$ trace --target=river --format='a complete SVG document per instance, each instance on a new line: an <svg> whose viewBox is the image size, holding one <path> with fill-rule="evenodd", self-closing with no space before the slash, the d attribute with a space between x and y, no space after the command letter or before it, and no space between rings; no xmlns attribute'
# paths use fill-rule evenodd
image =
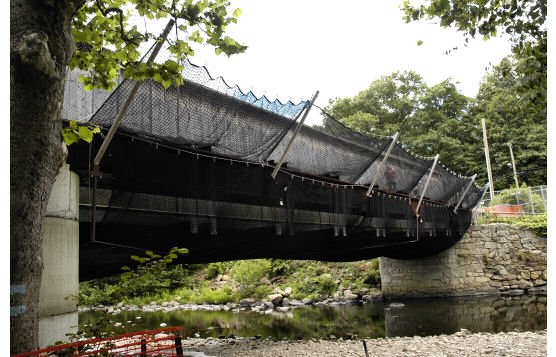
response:
<svg viewBox="0 0 556 357"><path fill-rule="evenodd" d="M373 338L403 336L423 336L455 333L464 328L473 332L537 331L547 328L547 295L526 295L513 296L492 296L402 300L394 301L405 305L398 308L390 307L390 301L371 304L349 304L329 306L313 306L296 308L286 312L259 313L247 310L238 312L228 311L181 311L159 312L125 311L117 315L108 315L111 321L118 326L118 332L130 332L149 329L158 329L163 324L169 327L182 325L184 337L217 337L234 335L238 337L254 337L281 339L301 339L343 337L354 335L360 338ZM100 312L87 311L79 313L79 325L81 329L107 315Z"/></svg>

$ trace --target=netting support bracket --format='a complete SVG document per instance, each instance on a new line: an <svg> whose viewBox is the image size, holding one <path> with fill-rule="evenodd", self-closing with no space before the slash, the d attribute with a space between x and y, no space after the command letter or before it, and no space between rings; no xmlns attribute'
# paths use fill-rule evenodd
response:
<svg viewBox="0 0 556 357"><path fill-rule="evenodd" d="M454 213L457 213L457 211L459 207L467 193L474 181L477 175L478 174L474 174L471 178L471 181L470 181L454 209Z"/></svg>
<svg viewBox="0 0 556 357"><path fill-rule="evenodd" d="M434 157L434 161L431 168L424 187L417 205L415 211L418 218L420 215L420 209L422 202L423 199L427 190L431 178L433 174L439 158L439 154L438 154Z"/></svg>
<svg viewBox="0 0 556 357"><path fill-rule="evenodd" d="M309 104L306 108L304 113L291 138L278 163L274 169L271 175L273 179L275 179L293 143L293 142L301 129L306 118L318 95L319 91L317 90L311 100Z"/></svg>
<svg viewBox="0 0 556 357"><path fill-rule="evenodd" d="M371 194L373 190L373 188L377 181L379 176L381 173L384 166L384 165L389 157L392 150L397 141L398 138L400 134L399 132L396 132L389 147L388 148L383 159L380 164L367 192L366 191L366 195L368 198Z"/></svg>

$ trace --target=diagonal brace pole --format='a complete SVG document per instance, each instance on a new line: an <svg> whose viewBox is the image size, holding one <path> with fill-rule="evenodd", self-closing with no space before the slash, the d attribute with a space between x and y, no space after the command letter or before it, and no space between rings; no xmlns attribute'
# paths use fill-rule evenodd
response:
<svg viewBox="0 0 556 357"><path fill-rule="evenodd" d="M434 157L434 161L424 187L416 208L415 211L418 217L420 216L419 210L423 199L428 187L431 178L433 174L439 158L439 154L438 154Z"/></svg>
<svg viewBox="0 0 556 357"><path fill-rule="evenodd" d="M92 232L91 241L96 242L96 198L98 178L101 174L99 169L99 165L123 118L136 94L142 82L137 80L130 93L108 133L93 161L93 191L92 214ZM175 19L170 19L165 28L158 43L156 45L146 63L148 64L154 61L159 52L171 29L175 23Z"/></svg>
<svg viewBox="0 0 556 357"><path fill-rule="evenodd" d="M143 81L136 81L130 93L113 124L110 129L107 135L95 157L94 162L94 166L98 166L104 155L107 148L112 140L114 135L120 124L142 82ZM151 54L146 63L148 64L154 61L163 44L171 29L175 22L174 19L171 19L166 26L162 34L161 38L153 50Z"/></svg>
<svg viewBox="0 0 556 357"><path fill-rule="evenodd" d="M303 115L292 136L277 165L273 171L271 175L273 179L275 179L285 159L287 154L291 148L293 142L301 129L306 118L320 91L317 90L310 102Z"/></svg>
<svg viewBox="0 0 556 357"><path fill-rule="evenodd" d="M367 198L372 192L373 188L376 183L378 179L378 178L382 171L385 163L389 157L390 153L398 139L400 133L396 132L388 149L382 161L381 162L373 179L366 194Z"/></svg>
<svg viewBox="0 0 556 357"><path fill-rule="evenodd" d="M467 193L474 181L477 175L478 174L474 174L471 179L460 199L454 209L454 213L457 213L457 211L459 207Z"/></svg>

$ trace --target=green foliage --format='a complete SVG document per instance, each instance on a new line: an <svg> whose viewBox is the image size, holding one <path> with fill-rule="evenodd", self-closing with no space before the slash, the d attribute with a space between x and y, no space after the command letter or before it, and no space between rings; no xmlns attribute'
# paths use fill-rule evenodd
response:
<svg viewBox="0 0 556 357"><path fill-rule="evenodd" d="M230 265L230 263L226 262L217 262L215 263L209 263L206 268L205 278L208 279L212 279L216 277L221 274L224 274L226 270Z"/></svg>
<svg viewBox="0 0 556 357"><path fill-rule="evenodd" d="M127 266L121 267L125 272L120 275L119 280L113 278L109 279L91 282L85 282L80 285L79 296L79 305L107 304L114 304L124 300L140 296L153 295L185 285L188 281L188 277L182 266L178 264L168 269L168 265L178 258L178 254L186 254L188 249L182 248L174 248L165 256L157 255L150 251L146 251L146 257L131 256L131 259L139 263L135 271Z"/></svg>
<svg viewBox="0 0 556 357"><path fill-rule="evenodd" d="M488 215L480 221L481 224L492 223L505 223L514 225L518 225L529 229L538 236L543 237L547 237L547 215L545 212L544 214L526 215L518 217L501 217L490 215Z"/></svg>
<svg viewBox="0 0 556 357"><path fill-rule="evenodd" d="M231 286L225 286L219 289L211 289L207 281L201 287L197 289L193 289L189 290L189 294L185 293L182 295L185 295L185 300L191 303L202 304L202 303L215 304L224 304L233 301L232 290Z"/></svg>
<svg viewBox="0 0 556 357"><path fill-rule="evenodd" d="M523 99L521 109L524 113L531 112L536 113L546 111L547 75L547 27L545 23L547 12L547 0L516 0L510 1L498 0L494 1L472 0L428 0L422 1L408 0L403 2L404 19L408 22L429 19L438 19L440 26L447 27L452 26L464 33L465 42L477 35L481 35L486 40L503 32L510 37L512 44L512 50L516 63L513 69L513 73L505 73L507 77L520 78L513 86L513 90ZM522 120L524 116L516 116Z"/></svg>
<svg viewBox="0 0 556 357"><path fill-rule="evenodd" d="M282 275L287 275L294 271L295 269L295 262L290 260L278 259L271 259L270 276L274 277Z"/></svg>
<svg viewBox="0 0 556 357"><path fill-rule="evenodd" d="M253 259L251 260L243 260L236 262L231 270L231 275L235 280L237 282L247 287L256 285L262 277L267 276L270 271L271 264L268 260L264 259Z"/></svg>
<svg viewBox="0 0 556 357"><path fill-rule="evenodd" d="M94 134L99 133L101 129L97 127L91 128L87 126L79 126L76 121L70 121L68 126L62 129L62 134L65 144L69 146L74 143L79 141L81 139L89 143L92 141Z"/></svg>
<svg viewBox="0 0 556 357"><path fill-rule="evenodd" d="M536 95L539 88L532 88L524 93L522 83L524 79L517 69L520 60L506 58L486 76L475 99L463 96L449 79L429 87L416 72L396 72L372 82L369 88L362 91L352 98L334 99L327 108L328 112L345 125L365 135L401 133L400 140L405 149L418 155L429 157L439 154L442 164L463 175L470 176L476 173L478 184L486 184L487 176L484 155L481 120L485 119L487 125L493 177L507 177L506 181L495 181L496 189L507 188L512 180L511 159L507 143L512 142L518 172L540 168L541 170L519 178L531 186L546 183L546 171L542 171L547 161L546 100L543 105L538 105Z"/></svg>
<svg viewBox="0 0 556 357"><path fill-rule="evenodd" d="M292 286L292 297L296 299L301 299L305 297L323 297L332 296L337 289L337 286L333 277L329 274L324 274L320 276L306 276L299 284Z"/></svg>
<svg viewBox="0 0 556 357"><path fill-rule="evenodd" d="M516 205L521 204L525 206L524 210L531 212L530 203L532 198L535 213L546 213L546 209L545 205L541 196L535 193L531 192L525 183L523 183L520 188L513 188L501 191L494 198L490 203L490 207L497 205Z"/></svg>
<svg viewBox="0 0 556 357"><path fill-rule="evenodd" d="M77 49L69 64L70 69L78 68L88 73L80 78L86 90L94 88L113 89L119 70L124 70L125 77L140 80L151 78L167 88L172 84L179 85L183 83L180 71L184 68L179 64L184 62L188 56L194 55L193 44L207 44L215 48L216 54L224 53L228 56L244 52L247 47L226 36L224 32L227 26L237 22L237 18L242 12L237 8L232 14L228 13L229 2L222 0L181 1L161 0L144 1L140 0L123 0L99 1L87 0L74 15L72 25L72 33L75 41L85 44L90 48L86 50ZM163 18L175 20L173 35L167 39L172 57L163 63L156 63L135 65L140 59L139 47L142 43L158 38L159 34L149 32L149 28L160 28L152 23ZM137 26L130 23L138 22L151 25L141 32Z"/></svg>

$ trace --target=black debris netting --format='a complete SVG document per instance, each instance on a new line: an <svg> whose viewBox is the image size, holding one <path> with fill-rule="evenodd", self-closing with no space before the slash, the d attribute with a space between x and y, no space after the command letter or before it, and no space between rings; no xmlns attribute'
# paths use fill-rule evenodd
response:
<svg viewBox="0 0 556 357"><path fill-rule="evenodd" d="M211 157L201 152L180 151L121 134L117 134L100 166L101 176L97 191L96 242L91 244L91 196L84 184L81 195L80 228L81 251L80 266L80 280L116 273L129 256L148 249L162 253L175 246L188 248L191 252L181 260L185 263L268 257L291 259L317 259L333 261L345 261L384 256L414 258L430 255L455 243L467 228L470 217L470 210L461 210L457 215L447 206L425 201L421 217L423 222L418 225L412 206L418 199L381 193L366 197L364 186L338 184L334 179L328 182L281 172L275 181L271 179L272 166L235 161L225 157ZM97 152L101 141L96 138L91 147L83 142L71 147L69 158L71 169L86 177L90 158Z"/></svg>
<svg viewBox="0 0 556 357"><path fill-rule="evenodd" d="M80 274L82 280L114 273L130 255L146 249L161 252L175 246L191 249L184 262L200 262L263 257L343 261L385 256L400 258L417 258L437 253L458 241L471 222L470 210L481 197L483 191L474 185L465 193L470 179L456 175L437 164L429 182L420 216L416 215L415 210L434 160L412 156L396 142L380 173L379 169L393 138L369 138L353 131L322 111L323 123L315 127L303 126L295 140L276 179L271 177L274 166L280 159L297 125L297 119L309 102L287 103L260 98L230 86L221 78L212 78L204 68L188 64L184 71L185 85L165 89L158 83L148 80L142 82L100 166L101 176L97 192L96 241L91 243L91 192L90 167L103 138L97 135L90 146L85 143L72 144L68 161L82 179L80 226L81 252ZM110 95L96 95L104 101L101 105L90 92L85 93L72 82L67 87L64 117L70 119L94 113L87 123L100 126L106 131L117 117L135 82L124 79ZM374 181L377 188L370 197L365 196L369 184ZM463 200L456 214L453 209L463 195Z"/></svg>

